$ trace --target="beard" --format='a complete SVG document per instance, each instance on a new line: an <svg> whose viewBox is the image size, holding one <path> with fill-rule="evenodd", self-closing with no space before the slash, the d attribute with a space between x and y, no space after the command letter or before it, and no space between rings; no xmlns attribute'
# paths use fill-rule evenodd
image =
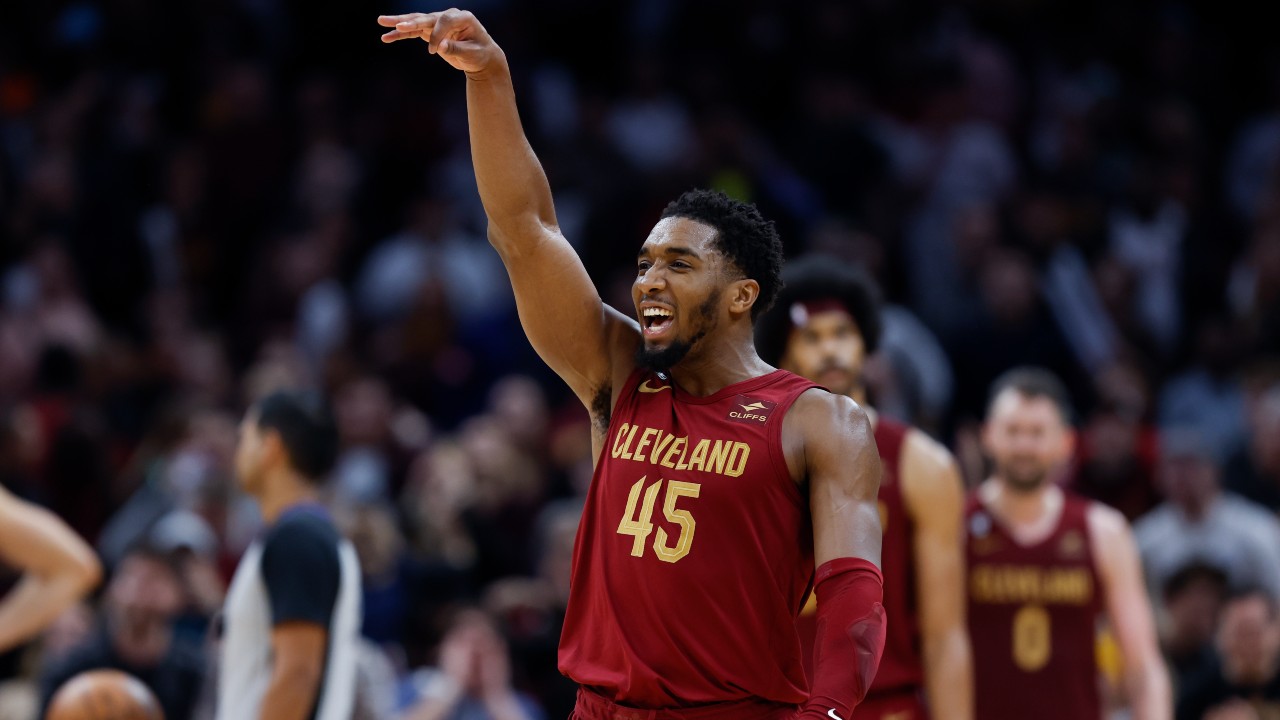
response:
<svg viewBox="0 0 1280 720"><path fill-rule="evenodd" d="M642 342L636 351L634 359L636 366L657 373L667 374L672 368L686 357L689 353L715 326L715 309L720 293L717 288L695 309L694 318L699 321L700 329L688 339L676 339L665 347L651 347Z"/></svg>
<svg viewBox="0 0 1280 720"><path fill-rule="evenodd" d="M673 341L669 346L658 348L651 348L643 344L637 348L635 356L635 364L639 367L653 372L665 374L669 372L672 367L683 359L693 347L693 343L701 338L701 333L689 341L681 340Z"/></svg>
<svg viewBox="0 0 1280 720"><path fill-rule="evenodd" d="M827 390L835 394L847 396L851 395L863 385L861 375L849 366L832 362L828 362L823 364L815 374L813 379L818 382L823 383ZM839 379L833 382L827 373L839 373Z"/></svg>
<svg viewBox="0 0 1280 720"><path fill-rule="evenodd" d="M1027 463L1006 463L997 465L996 470L998 475L1003 479L1006 486L1015 492L1029 494L1038 490L1050 480L1052 470L1044 465Z"/></svg>

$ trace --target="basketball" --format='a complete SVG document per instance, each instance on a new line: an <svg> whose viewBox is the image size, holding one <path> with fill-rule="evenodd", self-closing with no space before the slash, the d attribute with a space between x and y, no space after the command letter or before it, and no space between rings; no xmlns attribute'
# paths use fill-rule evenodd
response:
<svg viewBox="0 0 1280 720"><path fill-rule="evenodd" d="M57 690L50 703L45 720L163 720L164 716L154 695L140 680L126 673L114 670L92 670L72 677Z"/></svg>

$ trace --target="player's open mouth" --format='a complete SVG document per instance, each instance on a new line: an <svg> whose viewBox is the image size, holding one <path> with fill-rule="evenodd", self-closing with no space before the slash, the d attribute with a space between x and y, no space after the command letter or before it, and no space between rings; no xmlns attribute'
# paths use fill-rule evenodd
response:
<svg viewBox="0 0 1280 720"><path fill-rule="evenodd" d="M643 336L647 339L656 339L666 334L673 324L674 318L674 312L667 308L655 306L646 306L641 308L641 321Z"/></svg>

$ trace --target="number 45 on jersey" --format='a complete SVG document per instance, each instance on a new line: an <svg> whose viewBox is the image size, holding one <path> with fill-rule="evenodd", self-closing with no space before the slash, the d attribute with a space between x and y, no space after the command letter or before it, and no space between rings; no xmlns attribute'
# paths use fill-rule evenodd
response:
<svg viewBox="0 0 1280 720"><path fill-rule="evenodd" d="M696 523L689 511L675 508L677 503L683 497L698 498L700 493L700 484L660 479L645 487L647 475L641 478L631 487L625 512L616 532L634 537L630 555L641 558L645 551L645 542L654 530L652 519L655 504L663 482L667 484L663 510L666 520L681 527L674 546L668 546L669 535L664 528L658 528L652 546L657 557L664 562L674 563L688 555L694 538ZM641 504L641 492L645 495Z"/></svg>

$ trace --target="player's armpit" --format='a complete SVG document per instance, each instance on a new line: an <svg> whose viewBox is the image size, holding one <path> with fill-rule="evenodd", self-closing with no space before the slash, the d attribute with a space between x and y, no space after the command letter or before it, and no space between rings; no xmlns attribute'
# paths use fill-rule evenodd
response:
<svg viewBox="0 0 1280 720"><path fill-rule="evenodd" d="M915 571L927 697L937 720L968 720L973 717L972 686L972 654L965 617L964 555L962 544L964 489L954 458L944 447L916 429L908 434L900 468L899 479L906 508L913 522L912 548Z"/></svg>

